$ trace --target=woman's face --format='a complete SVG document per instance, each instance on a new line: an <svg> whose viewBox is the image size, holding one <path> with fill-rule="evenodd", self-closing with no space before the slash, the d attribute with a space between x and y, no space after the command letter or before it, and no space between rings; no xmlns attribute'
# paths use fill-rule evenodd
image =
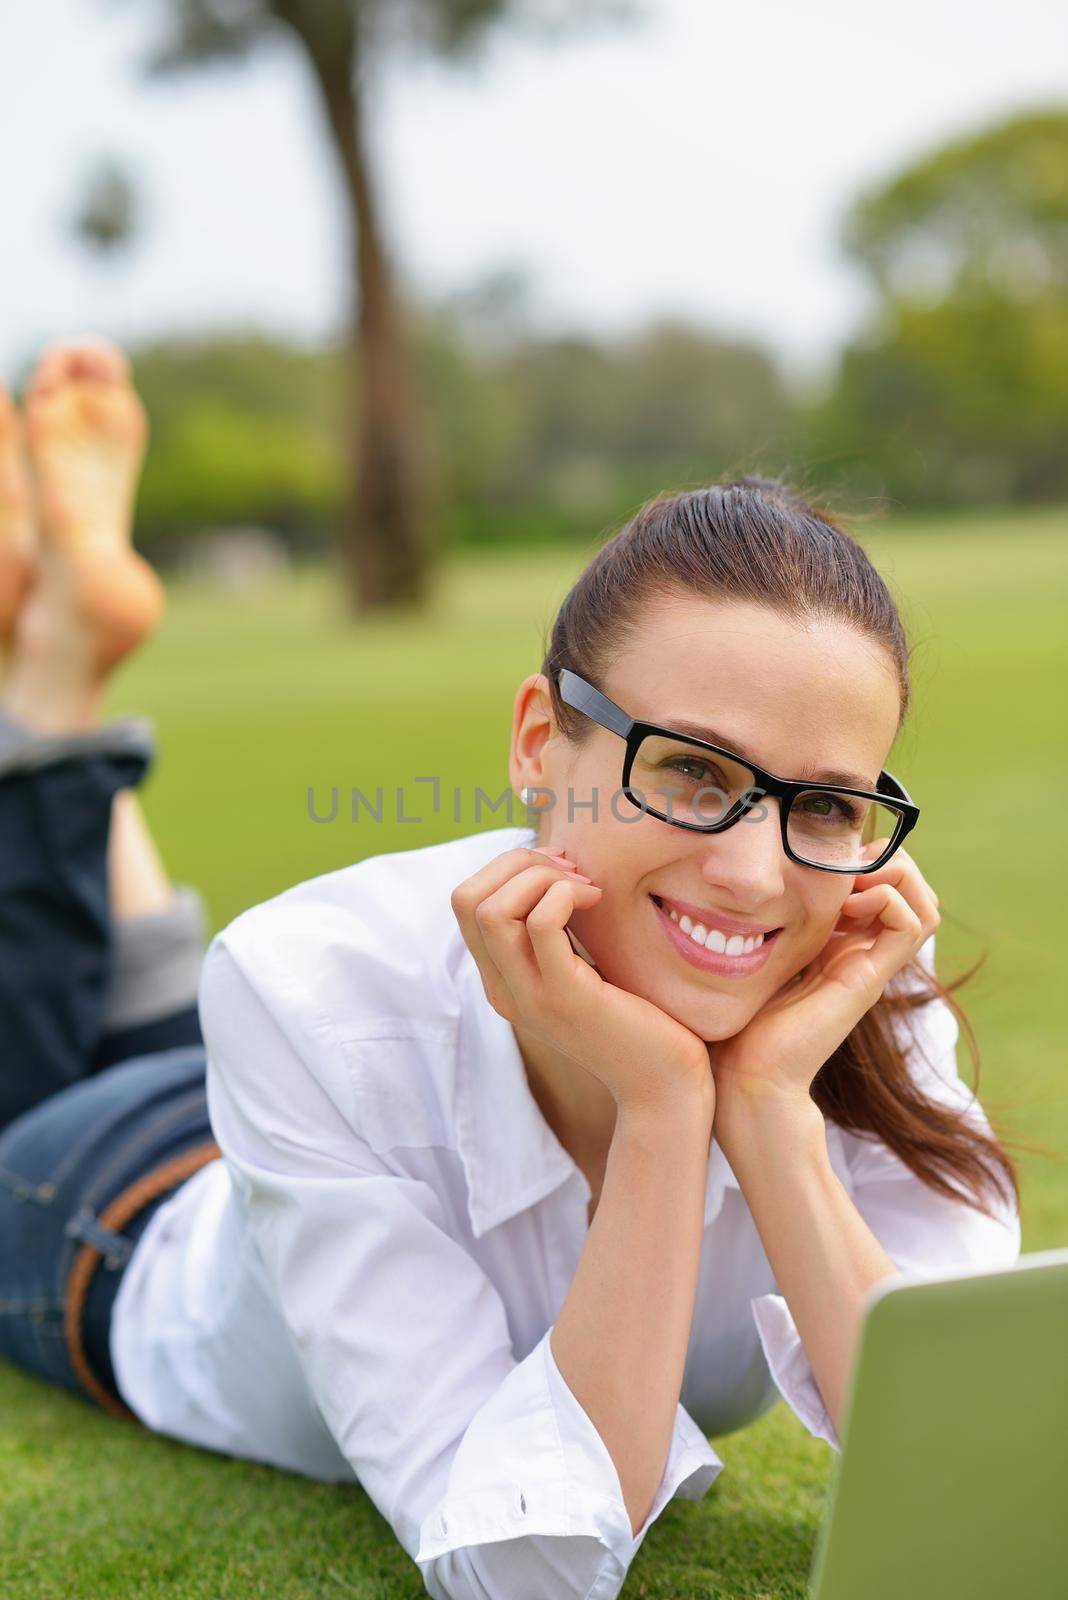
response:
<svg viewBox="0 0 1068 1600"><path fill-rule="evenodd" d="M782 847L778 799L763 797L763 810L719 834L702 835L640 813L622 796L610 803L620 784L625 746L619 736L590 722L587 742L577 750L555 728L545 677L533 674L517 693L511 764L512 783L552 791L553 808L543 799L539 843L562 846L603 891L595 908L577 911L569 924L607 981L648 999L708 1041L730 1038L825 945L838 923L840 907L854 887L853 875L817 871L789 860ZM725 748L749 752L762 766L789 779L833 769L858 774L872 789L893 744L899 715L899 691L891 660L875 643L839 621L793 624L760 605L680 597L650 605L640 630L599 687L632 718L672 728L685 721L716 729ZM679 951L677 925L667 925L653 897L701 909L706 928L722 917L778 929L757 969L717 972L699 969Z"/></svg>

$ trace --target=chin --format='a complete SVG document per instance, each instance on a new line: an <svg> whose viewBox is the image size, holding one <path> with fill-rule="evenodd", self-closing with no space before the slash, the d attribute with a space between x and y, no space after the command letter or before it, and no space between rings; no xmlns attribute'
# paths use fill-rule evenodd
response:
<svg viewBox="0 0 1068 1600"><path fill-rule="evenodd" d="M750 1019L749 1015L740 1018L736 1015L731 1017L721 1013L715 1016L690 1021L682 1019L687 1027L706 1043L711 1044L725 1041L737 1035L746 1025Z"/></svg>
<svg viewBox="0 0 1068 1600"><path fill-rule="evenodd" d="M642 996L707 1043L714 1043L733 1037L741 1030L755 1013L755 1007L741 1004L741 995L735 1001L729 996L717 995L702 1005L695 1005L692 995L676 1000L663 993L649 993L642 989Z"/></svg>

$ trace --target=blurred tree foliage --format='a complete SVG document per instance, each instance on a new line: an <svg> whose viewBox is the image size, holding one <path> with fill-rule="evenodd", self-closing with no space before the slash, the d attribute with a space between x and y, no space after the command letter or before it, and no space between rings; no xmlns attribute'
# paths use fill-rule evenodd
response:
<svg viewBox="0 0 1068 1600"><path fill-rule="evenodd" d="M101 157L93 166L84 180L76 211L70 221L71 232L89 249L101 256L109 256L129 247L138 231L140 214L140 198L133 180L122 163L113 157Z"/></svg>
<svg viewBox="0 0 1068 1600"><path fill-rule="evenodd" d="M938 151L859 200L845 221L845 246L868 275L877 301L871 324L845 351L828 393L816 403L790 395L767 351L675 320L662 320L625 339L544 338L531 331L522 269L503 271L438 305L409 312L417 431L424 442L427 520L436 544L595 537L657 490L705 483L742 470L781 471L854 500L889 497L910 507L1068 500L1068 115L1048 112L1018 118ZM283 531L294 545L324 544L343 521L351 485L344 397L364 381L343 337L334 348L310 352L259 339L234 338L142 350L135 363L155 429L139 510L143 534L158 547L199 527L254 520Z"/></svg>
<svg viewBox="0 0 1068 1600"><path fill-rule="evenodd" d="M913 506L1068 498L1068 110L1050 110L1017 117L941 148L858 200L844 222L843 241L848 254L866 273L877 298L871 326L844 353L833 393L810 416L806 455L866 494L887 494Z"/></svg>
<svg viewBox="0 0 1068 1600"><path fill-rule="evenodd" d="M526 336L487 349L461 337L446 311L438 307L419 316L411 333L434 491L430 512L446 544L588 536L619 516L620 507L666 487L710 481L710 474L738 467L781 465L790 425L789 400L771 359L752 345L718 340L705 331L666 321L613 344ZM156 345L133 352L135 375L152 419L152 437L138 507L139 537L159 554L195 530L255 521L283 532L295 549L328 542L345 499L345 461L339 418L346 374L343 348L311 352L260 338L237 337Z"/></svg>
<svg viewBox="0 0 1068 1600"><path fill-rule="evenodd" d="M152 435L137 509L143 540L165 554L166 545L203 530L250 522L281 531L294 546L319 541L338 516L344 500L344 459L339 440L343 365L335 354L310 352L253 336L163 343L133 352L136 381L148 407Z"/></svg>

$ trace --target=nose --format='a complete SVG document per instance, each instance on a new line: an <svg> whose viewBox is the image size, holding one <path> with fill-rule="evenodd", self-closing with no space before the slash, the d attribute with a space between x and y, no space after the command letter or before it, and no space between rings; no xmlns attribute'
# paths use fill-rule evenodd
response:
<svg viewBox="0 0 1068 1600"><path fill-rule="evenodd" d="M778 799L765 796L761 803L765 816L750 811L722 833L710 835L706 838L702 867L703 880L730 899L731 907L742 915L759 915L763 906L780 901L785 893L788 858L783 850Z"/></svg>

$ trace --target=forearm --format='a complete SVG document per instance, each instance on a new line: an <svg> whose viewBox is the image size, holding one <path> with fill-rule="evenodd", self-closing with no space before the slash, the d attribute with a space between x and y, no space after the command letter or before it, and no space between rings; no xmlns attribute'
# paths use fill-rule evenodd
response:
<svg viewBox="0 0 1068 1600"><path fill-rule="evenodd" d="M687 1097L666 1107L631 1112L620 1107L596 1212L570 1288L551 1335L551 1350L563 1377L597 1429L617 1469L633 1533L646 1519L662 1477L673 1432L691 1327L702 1241L712 1110L705 1098Z"/></svg>
<svg viewBox="0 0 1068 1600"><path fill-rule="evenodd" d="M816 1382L836 1430L840 1431L865 1298L873 1286L899 1272L860 1215L829 1161L823 1115L810 1098L803 1102L766 1105L717 1104L714 1132L746 1199L779 1289L790 1308Z"/></svg>

